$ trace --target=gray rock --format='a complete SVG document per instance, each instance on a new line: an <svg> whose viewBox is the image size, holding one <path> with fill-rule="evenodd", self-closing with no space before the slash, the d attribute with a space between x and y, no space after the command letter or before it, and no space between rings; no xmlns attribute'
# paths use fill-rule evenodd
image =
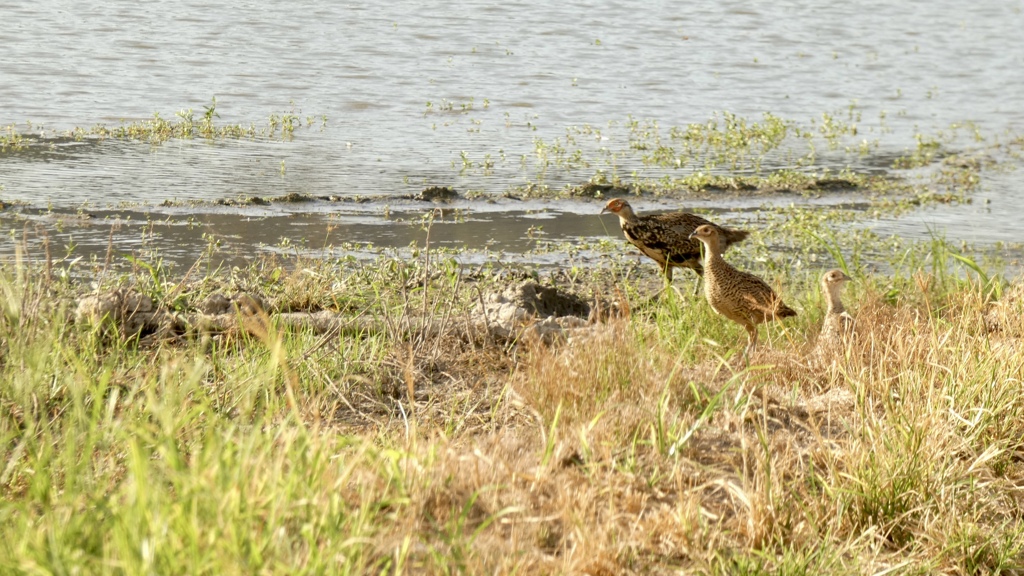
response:
<svg viewBox="0 0 1024 576"><path fill-rule="evenodd" d="M257 295L244 292L237 292L229 298L221 293L214 293L209 295L197 306L198 310L204 314L210 315L233 314L238 312L245 316L255 316L268 310L265 301Z"/></svg>
<svg viewBox="0 0 1024 576"><path fill-rule="evenodd" d="M443 187L434 186L423 189L415 198L422 201L441 202L448 202L456 199L460 196L455 190L449 187Z"/></svg>
<svg viewBox="0 0 1024 576"><path fill-rule="evenodd" d="M589 303L580 296L554 287L541 285L531 280L526 280L499 293L490 293L473 309L479 323L483 325L494 338L510 340L525 336L538 339L547 344L563 338L566 330L588 325Z"/></svg>
<svg viewBox="0 0 1024 576"><path fill-rule="evenodd" d="M534 315L541 317L556 316L575 316L586 319L590 313L590 305L587 300L573 293L551 286L545 286L531 280L526 280L506 290L503 294L506 300Z"/></svg>
<svg viewBox="0 0 1024 576"><path fill-rule="evenodd" d="M205 314L210 315L227 314L231 309L231 299L220 293L212 293L206 297L203 301L199 303L197 307L199 311Z"/></svg>
<svg viewBox="0 0 1024 576"><path fill-rule="evenodd" d="M82 298L79 302L75 312L76 322L100 325L105 322L111 323L127 335L135 334L142 330L145 323L141 317L151 315L154 309L153 303L151 298L130 288L121 287L111 291L93 294Z"/></svg>

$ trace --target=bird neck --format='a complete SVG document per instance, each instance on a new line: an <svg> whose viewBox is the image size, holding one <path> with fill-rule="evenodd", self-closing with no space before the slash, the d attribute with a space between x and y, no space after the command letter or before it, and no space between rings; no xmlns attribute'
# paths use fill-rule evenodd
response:
<svg viewBox="0 0 1024 576"><path fill-rule="evenodd" d="M631 224L635 223L638 219L634 212L633 212L631 208L626 207L617 212L617 214L620 220L620 224Z"/></svg>
<svg viewBox="0 0 1024 576"><path fill-rule="evenodd" d="M705 256L708 261L717 260L722 260L720 243L718 238L708 238L704 244L705 248Z"/></svg>
<svg viewBox="0 0 1024 576"><path fill-rule="evenodd" d="M828 306L828 312L831 313L839 314L844 313L845 309L840 299L840 288L838 284L837 285L829 286L827 290Z"/></svg>

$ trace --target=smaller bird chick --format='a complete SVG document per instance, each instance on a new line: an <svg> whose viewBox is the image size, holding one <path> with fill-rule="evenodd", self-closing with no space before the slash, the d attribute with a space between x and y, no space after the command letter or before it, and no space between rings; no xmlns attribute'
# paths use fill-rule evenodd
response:
<svg viewBox="0 0 1024 576"><path fill-rule="evenodd" d="M823 325L819 335L817 344L819 352L836 354L841 352L849 342L854 330L854 319L845 309L840 297L842 286L852 279L840 269L833 269L824 273L821 279L821 288L827 304L827 309Z"/></svg>

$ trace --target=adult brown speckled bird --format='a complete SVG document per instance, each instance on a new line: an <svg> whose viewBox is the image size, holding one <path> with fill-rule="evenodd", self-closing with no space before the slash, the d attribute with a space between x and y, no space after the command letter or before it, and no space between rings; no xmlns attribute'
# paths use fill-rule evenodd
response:
<svg viewBox="0 0 1024 576"><path fill-rule="evenodd" d="M796 311L787 306L763 280L752 274L738 270L725 261L722 257L723 245L722 236L717 227L709 225L701 225L689 236L705 244L706 252L704 263L704 290L707 301L715 312L743 326L748 331L748 345L744 352L744 358L749 359L750 354L754 351L758 338L757 325L773 320L797 315Z"/></svg>
<svg viewBox="0 0 1024 576"><path fill-rule="evenodd" d="M822 292L827 302L827 310L821 331L818 338L817 347L819 353L828 355L841 354L845 347L849 343L854 327L854 319L846 310L840 298L842 286L851 279L842 270L834 269L823 274L821 281Z"/></svg>
<svg viewBox="0 0 1024 576"><path fill-rule="evenodd" d="M619 217L620 226L626 238L644 254L657 262L663 273L667 283L672 283L672 267L683 267L693 269L699 277L693 294L697 294L700 286L699 279L704 275L699 242L689 237L699 226L708 225L715 227L723 238L722 249L726 249L729 245L740 242L749 235L746 231L721 227L697 215L681 212L645 215L637 215L627 201L621 198L614 198L607 203L602 212L611 212Z"/></svg>

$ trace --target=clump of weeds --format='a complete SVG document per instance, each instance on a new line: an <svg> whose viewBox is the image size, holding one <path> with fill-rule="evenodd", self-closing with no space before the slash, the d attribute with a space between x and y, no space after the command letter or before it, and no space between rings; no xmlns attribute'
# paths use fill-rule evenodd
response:
<svg viewBox="0 0 1024 576"><path fill-rule="evenodd" d="M762 327L762 346L746 364L739 355L746 335L684 289L647 304L648 281L658 284L653 264L640 273L611 251L603 267L574 270L572 290L616 303L618 313L556 341L498 341L466 322L474 306L521 275L497 264L472 270L447 257L426 242L405 256L382 253L372 261L269 257L243 269L169 272L157 262L137 261L131 274L107 277L110 286L128 283L183 312L214 291L243 290L262 295L270 313L260 330L231 335L199 332L170 340L108 339L87 325L71 321L75 295L92 290L61 271L69 262L8 262L0 268L0 566L3 570L208 572L733 573L742 572L860 573L886 571L999 573L1015 570L1024 562L1024 521L1014 500L1022 475L1024 349L1019 314L1024 290L941 237L910 245L880 265L870 246L828 233L828 219L809 215L760 239L802 247L789 262L817 257L813 265L769 265L753 246L729 255L773 284L801 315ZM824 359L812 352L824 305L817 283L823 269L839 266L854 277L843 298L856 320L856 346ZM323 309L351 320L346 329L324 334L275 322L276 313ZM566 287L564 274L550 274L539 281Z"/></svg>

